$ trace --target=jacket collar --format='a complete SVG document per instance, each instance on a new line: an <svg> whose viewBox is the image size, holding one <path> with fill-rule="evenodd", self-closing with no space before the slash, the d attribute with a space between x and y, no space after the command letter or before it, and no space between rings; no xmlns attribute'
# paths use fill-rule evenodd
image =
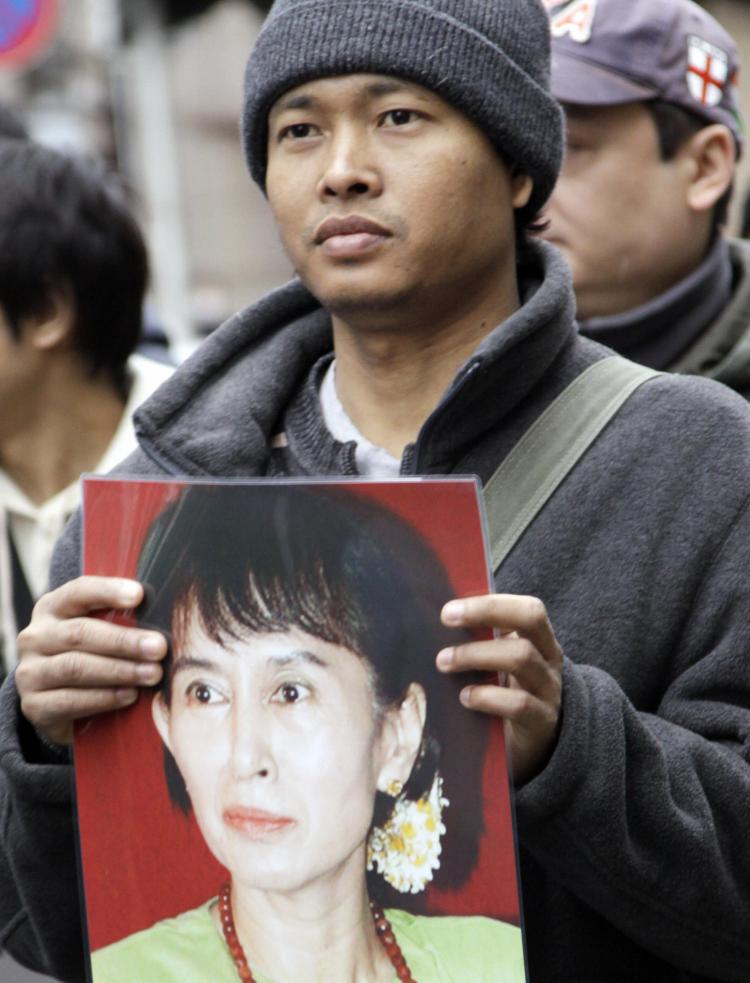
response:
<svg viewBox="0 0 750 983"><path fill-rule="evenodd" d="M311 379L313 367L332 347L330 318L298 280L291 282L235 316L212 335L135 415L136 431L144 451L170 474L255 476L267 473L271 441L279 429L292 427L295 453L302 473L331 473L342 458L340 449L324 430ZM560 254L546 243L533 242L528 260L519 270L522 305L514 315L494 329L457 374L456 378L422 429L415 447L408 452L412 470L421 473L448 471L461 452L498 423L533 388L575 333L573 297L568 269Z"/></svg>
<svg viewBox="0 0 750 983"><path fill-rule="evenodd" d="M689 275L659 296L632 310L613 316L593 318L580 324L581 333L635 361L658 370L673 370L673 366L719 316L731 301L733 274L729 248L725 237L719 236L703 262Z"/></svg>
<svg viewBox="0 0 750 983"><path fill-rule="evenodd" d="M670 369L675 372L704 375L717 380L740 392L747 397L750 389L750 243L744 240L730 239L728 244L732 276L732 293L731 298L714 322L710 324L692 347Z"/></svg>

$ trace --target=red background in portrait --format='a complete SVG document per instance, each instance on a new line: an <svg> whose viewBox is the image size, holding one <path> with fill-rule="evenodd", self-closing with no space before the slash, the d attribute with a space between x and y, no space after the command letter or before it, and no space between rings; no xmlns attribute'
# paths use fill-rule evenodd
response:
<svg viewBox="0 0 750 983"><path fill-rule="evenodd" d="M134 707L82 723L76 732L75 755L80 840L90 945L92 950L134 933L162 919L195 907L216 894L225 874L205 846L192 817L186 818L169 801L163 774L161 745L150 718L151 693L145 693ZM458 597L487 593L488 577L475 481L465 480L347 484L357 493L371 496L412 523L428 540L445 565ZM502 729L494 720L484 770L485 829L478 862L469 883L458 892L428 891L430 908L434 913L481 914L519 923L519 907L510 798ZM134 482L92 478L84 482L84 572L91 574L133 577L142 541L152 520L183 486L181 482Z"/></svg>

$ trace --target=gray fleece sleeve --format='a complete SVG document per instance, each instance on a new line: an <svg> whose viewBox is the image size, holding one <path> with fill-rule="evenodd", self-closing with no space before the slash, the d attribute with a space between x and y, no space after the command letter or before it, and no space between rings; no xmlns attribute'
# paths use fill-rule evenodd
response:
<svg viewBox="0 0 750 983"><path fill-rule="evenodd" d="M597 668L565 662L563 720L558 746L545 771L517 792L517 818L522 844L556 880L631 939L667 962L717 980L746 980L750 971L750 851L748 847L748 804L750 800L750 591L746 588L750 560L750 511L746 506L705 572L672 660L673 669L655 713L638 712L611 675ZM635 661L645 654L632 652Z"/></svg>
<svg viewBox="0 0 750 983"><path fill-rule="evenodd" d="M72 803L72 769L69 764L43 760L43 752L32 729L21 715L12 675L0 690L0 875L0 941L23 965L68 981L84 980L82 926L79 899Z"/></svg>
<svg viewBox="0 0 750 983"><path fill-rule="evenodd" d="M0 875L0 942L27 967L70 981L85 980L82 920L79 896L73 802L73 773L68 753L56 755L43 746L21 712L13 673L0 689ZM77 519L69 525L55 551L59 558L60 583L78 574L80 524Z"/></svg>
<svg viewBox="0 0 750 983"><path fill-rule="evenodd" d="M76 858L77 854L73 800L73 771L67 754L57 757L40 743L35 733L21 713L14 677L11 673L0 691L0 942L25 965L68 981L85 981L85 950ZM50 574L50 587L56 587L80 574L81 510L75 513L56 546ZM155 472L142 455L136 452L118 469L121 473L134 474Z"/></svg>

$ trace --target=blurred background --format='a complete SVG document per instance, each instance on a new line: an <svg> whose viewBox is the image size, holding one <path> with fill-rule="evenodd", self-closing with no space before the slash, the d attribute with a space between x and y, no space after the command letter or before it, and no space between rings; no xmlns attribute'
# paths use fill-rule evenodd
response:
<svg viewBox="0 0 750 983"><path fill-rule="evenodd" d="M127 182L150 248L153 276L146 320L166 334L173 359L179 361L225 318L290 277L291 270L282 253L265 200L248 177L240 149L238 125L245 60L270 5L270 0L0 0L0 101L16 109L34 139L61 149L71 149L103 157ZM750 3L746 0L705 0L704 5L734 35L748 70L740 80L746 112L750 111ZM738 233L750 178L750 153L740 166L730 230ZM27 983L44 979L21 969L0 952L1 983Z"/></svg>
<svg viewBox="0 0 750 983"><path fill-rule="evenodd" d="M178 361L224 318L290 277L290 269L282 254L266 203L248 177L239 147L238 131L244 62L272 0L0 0L0 99L18 110L35 139L60 148L72 148L101 155L127 179L151 248L153 271L148 318L166 333ZM746 65L750 65L750 4L745 0L705 0L704 4L736 37ZM745 160L740 172L731 229L738 231L746 188L750 182L750 161ZM741 79L745 106L750 106L750 71Z"/></svg>
<svg viewBox="0 0 750 983"><path fill-rule="evenodd" d="M291 271L281 252L266 203L247 174L240 149L238 125L245 60L271 2L259 0L0 0L0 100L17 110L34 139L53 146L101 156L126 179L150 247L152 262L152 287L147 319L167 333L174 358L180 360L212 329L232 313L290 277Z"/></svg>

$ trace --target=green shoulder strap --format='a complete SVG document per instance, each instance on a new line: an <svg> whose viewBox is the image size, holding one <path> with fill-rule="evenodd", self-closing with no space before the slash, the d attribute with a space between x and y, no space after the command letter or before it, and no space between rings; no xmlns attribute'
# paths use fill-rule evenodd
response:
<svg viewBox="0 0 750 983"><path fill-rule="evenodd" d="M491 543L492 569L496 572L524 532L558 487L630 396L644 383L661 374L617 356L610 356L592 365L573 381L533 424L503 461L485 487L484 492Z"/></svg>

